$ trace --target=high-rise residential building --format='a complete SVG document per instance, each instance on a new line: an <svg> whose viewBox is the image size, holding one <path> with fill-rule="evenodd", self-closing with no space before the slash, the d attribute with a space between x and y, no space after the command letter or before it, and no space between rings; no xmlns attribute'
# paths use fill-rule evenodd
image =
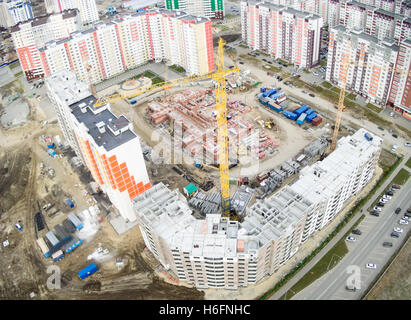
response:
<svg viewBox="0 0 411 320"><path fill-rule="evenodd" d="M385 105L389 96L393 72L393 69L396 63L398 48L393 42L380 41L375 37L368 35L361 31L349 30L345 27L340 25L330 29L326 79L329 81L341 87L343 82L345 72L343 66L344 60L347 55L350 62L346 77L346 88L355 92L366 98L369 102L381 105Z"/></svg>
<svg viewBox="0 0 411 320"><path fill-rule="evenodd" d="M396 69L394 72L392 84L390 94L388 99L396 112L402 115L407 119L411 120L411 38L406 40L402 41L399 47L398 52L396 63Z"/></svg>
<svg viewBox="0 0 411 320"><path fill-rule="evenodd" d="M326 79L331 82L341 86L343 77L344 70L342 66L345 55L349 56L350 66L349 64L346 80L346 88L358 93L367 98L370 102L382 105L386 103L389 93L392 76L392 68L394 67L397 53L397 47L392 43L381 42L376 38L368 35L361 31L354 30L350 31L342 25L330 29L330 38Z"/></svg>
<svg viewBox="0 0 411 320"><path fill-rule="evenodd" d="M78 80L72 71L62 71L47 77L45 81L49 97L55 108L59 124L65 138L90 171L94 179L108 196L113 205L117 208L122 217L127 221L135 221L136 217L132 201L135 197L151 187L142 153L139 137L134 133L132 124L125 116L114 116L109 103L95 107L96 98L90 93L89 86L84 82Z"/></svg>
<svg viewBox="0 0 411 320"><path fill-rule="evenodd" d="M18 22L23 22L34 18L33 14L30 0L0 0L0 27L3 27L7 28L17 24Z"/></svg>
<svg viewBox="0 0 411 320"><path fill-rule="evenodd" d="M95 0L45 0L45 4L47 13L59 13L69 9L78 9L80 18L83 24L89 24L99 20L98 12Z"/></svg>
<svg viewBox="0 0 411 320"><path fill-rule="evenodd" d="M161 183L154 186L134 199L134 205L141 233L147 247L165 268L172 270L180 281L185 281L199 288L216 288L235 289L257 283L265 277L274 273L297 252L301 244L317 231L325 227L340 212L351 197L359 193L372 178L377 164L381 148L382 139L370 133L371 141L365 137L366 130L360 129L354 135L341 138L338 142L336 150L323 160L303 169L298 180L293 184L282 189L264 200L258 200L249 208L242 223L225 218L218 214L208 214L205 219L195 219L186 199L178 190L171 191Z"/></svg>
<svg viewBox="0 0 411 320"><path fill-rule="evenodd" d="M42 62L40 56L39 48L49 41L61 39L68 37L70 33L71 33L79 29L78 10L73 9L71 10L67 10L59 14L54 14L37 17L26 22L22 22L16 25L11 28L11 35L15 49L19 58L21 67L27 79L30 81L44 76L44 71Z"/></svg>
<svg viewBox="0 0 411 320"><path fill-rule="evenodd" d="M68 37L58 40L45 43L44 47L39 49L44 72L46 76L61 70L73 70L78 78L84 81L88 81L87 65L91 65L90 76L92 82L96 83L147 62L151 60L160 61L166 60L171 63L182 66L189 75L206 73L214 70L214 59L211 26L211 21L207 18L188 15L183 12L164 10L153 10L126 15L109 23L97 22L89 30L72 32Z"/></svg>
<svg viewBox="0 0 411 320"><path fill-rule="evenodd" d="M310 68L320 63L321 30L323 25L323 19L318 15L300 11L291 8L264 2L254 1L241 1L241 15L242 37L243 41L252 49L265 51L275 58L281 58L301 67Z"/></svg>
<svg viewBox="0 0 411 320"><path fill-rule="evenodd" d="M198 16L203 16L212 19L224 19L224 0L165 0L165 5L167 9L174 10L181 10L190 14Z"/></svg>
<svg viewBox="0 0 411 320"><path fill-rule="evenodd" d="M365 28L367 21L367 12L375 8L353 1L340 1L339 16L339 24L352 28Z"/></svg>

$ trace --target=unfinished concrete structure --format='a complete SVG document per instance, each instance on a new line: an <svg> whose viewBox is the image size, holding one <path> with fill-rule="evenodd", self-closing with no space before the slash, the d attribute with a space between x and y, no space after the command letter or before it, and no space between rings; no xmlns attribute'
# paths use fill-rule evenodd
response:
<svg viewBox="0 0 411 320"><path fill-rule="evenodd" d="M217 163L218 158L217 137L217 126L215 106L215 97L212 90L185 90L169 96L158 102L153 102L149 103L146 112L148 120L154 125L169 124L176 145L181 145L184 151L198 161L204 163L213 164ZM230 159L235 159L237 155L237 147L241 144L249 148L256 159L262 159L266 155L265 151L276 146L271 138L256 129L253 124L238 115L250 112L252 108L236 100L232 100L227 102L228 114L228 119L227 123L230 142Z"/></svg>
<svg viewBox="0 0 411 320"><path fill-rule="evenodd" d="M353 135L341 138L338 143L336 150L325 159L301 170L299 179L292 185L286 186L268 198L258 201L248 208L243 222L232 221L217 214L208 214L205 219L194 219L186 200L177 190L170 191L161 182L134 199L134 206L146 246L167 269L171 269L181 281L185 281L199 288L216 288L235 289L257 283L266 276L275 272L298 251L300 245L316 231L322 228L333 219L350 197L358 193L373 176L381 148L382 139L361 129Z"/></svg>

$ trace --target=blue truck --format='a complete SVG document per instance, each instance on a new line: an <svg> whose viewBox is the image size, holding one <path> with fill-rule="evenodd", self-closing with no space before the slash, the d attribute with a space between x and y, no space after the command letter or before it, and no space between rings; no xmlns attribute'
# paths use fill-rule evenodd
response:
<svg viewBox="0 0 411 320"><path fill-rule="evenodd" d="M73 224L76 228L78 230L82 229L83 227L81 220L73 213L71 213L67 215L68 218Z"/></svg>
<svg viewBox="0 0 411 320"><path fill-rule="evenodd" d="M302 125L304 122L307 116L307 115L306 113L302 113L298 118L297 120L297 124Z"/></svg>
<svg viewBox="0 0 411 320"><path fill-rule="evenodd" d="M99 270L97 266L93 263L92 263L86 267L78 272L80 279L84 279L93 274L97 271Z"/></svg>
<svg viewBox="0 0 411 320"><path fill-rule="evenodd" d="M298 117L296 113L291 112L287 110L285 111L283 112L285 113L283 113L286 118L290 119L295 121L297 118Z"/></svg>

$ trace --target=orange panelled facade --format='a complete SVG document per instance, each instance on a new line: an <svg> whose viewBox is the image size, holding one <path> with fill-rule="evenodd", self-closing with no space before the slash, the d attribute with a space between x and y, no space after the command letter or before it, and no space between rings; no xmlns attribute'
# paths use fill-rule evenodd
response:
<svg viewBox="0 0 411 320"><path fill-rule="evenodd" d="M78 141L84 157L88 167L91 172L94 179L101 185L105 184L104 183L100 174L100 172L98 169L96 161L93 154L89 143L88 140L86 140L77 135L76 136Z"/></svg>
<svg viewBox="0 0 411 320"><path fill-rule="evenodd" d="M145 184L145 185L141 182L136 183L134 176L130 176L127 166L125 162L119 164L115 155L111 156L108 158L104 155L102 155L103 164L109 178L111 185L113 189L117 189L121 192L127 191L131 200L151 187L150 183Z"/></svg>

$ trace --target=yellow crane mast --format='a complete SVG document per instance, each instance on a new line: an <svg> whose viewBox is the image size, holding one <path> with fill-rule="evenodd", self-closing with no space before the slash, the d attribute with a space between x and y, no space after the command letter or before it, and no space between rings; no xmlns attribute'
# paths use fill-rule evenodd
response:
<svg viewBox="0 0 411 320"><path fill-rule="evenodd" d="M222 214L228 216L230 208L229 177L228 144L227 109L226 76L232 73L240 71L236 63L234 68L230 69L224 69L224 51L223 47L227 43L220 37L218 47L216 68L215 71L200 75L195 75L172 80L167 80L161 83L154 85L135 94L126 96L117 93L104 97L100 98L95 102L94 107L98 107L106 103L126 98L128 99L135 98L141 95L174 87L211 78L214 82L215 88L217 116L218 150L218 158L220 174L220 180L222 203Z"/></svg>

